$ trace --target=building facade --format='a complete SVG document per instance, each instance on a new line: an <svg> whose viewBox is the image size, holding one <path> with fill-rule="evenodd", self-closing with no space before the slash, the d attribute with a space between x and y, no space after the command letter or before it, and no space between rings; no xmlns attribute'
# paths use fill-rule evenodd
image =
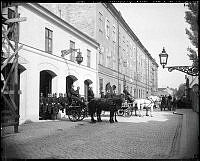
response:
<svg viewBox="0 0 200 161"><path fill-rule="evenodd" d="M193 111L200 113L199 112L199 77L197 76L193 76L187 75L188 81L189 89L188 93L189 91L189 98L191 102Z"/></svg>
<svg viewBox="0 0 200 161"><path fill-rule="evenodd" d="M20 23L19 30L19 46L23 45L21 50L19 50L19 66L20 70L19 77L19 85L20 93L19 104L20 124L26 120L39 121L39 100L41 92L46 98L49 93L66 93L68 86L68 79L70 78L75 81L75 87L80 86L80 96L87 97L87 89L89 85L94 88L93 89L95 96L98 96L97 81L97 55L99 44L92 38L80 31L51 12L38 4L27 3L23 3L18 6L20 17L26 17L26 21ZM64 50L71 51L68 49L79 49L82 53L83 61L80 65L76 61L77 52L74 50L69 54L61 57L61 51ZM9 13L12 12L12 7L7 7L2 9L5 17L8 18Z"/></svg>
<svg viewBox="0 0 200 161"><path fill-rule="evenodd" d="M116 9L113 4L109 3L62 3L58 4L54 3L44 3L46 4L39 3L43 6L64 20L71 23L74 26L90 36L97 41L100 45L99 52L97 56L98 70L98 94L101 91L105 92L106 84L110 82L111 85L116 85L118 93L122 93L124 86L127 86L130 93L136 98L144 98L149 95L152 95L157 92L158 84L158 79L157 75L158 65L140 41L127 24L121 15Z"/></svg>

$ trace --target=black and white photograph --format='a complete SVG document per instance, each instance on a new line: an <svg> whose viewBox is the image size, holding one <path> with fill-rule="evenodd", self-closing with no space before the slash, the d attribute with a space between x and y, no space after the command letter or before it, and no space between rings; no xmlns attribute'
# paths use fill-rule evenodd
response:
<svg viewBox="0 0 200 161"><path fill-rule="evenodd" d="M18 159L152 159L170 159L190 159L199 160L199 63L198 59L199 1L171 2L154 1L150 3L143 1L131 2L127 3L118 1L104 2L92 2L76 1L72 3L48 2L33 2L1 1L2 29L1 74L1 159L4 161Z"/></svg>

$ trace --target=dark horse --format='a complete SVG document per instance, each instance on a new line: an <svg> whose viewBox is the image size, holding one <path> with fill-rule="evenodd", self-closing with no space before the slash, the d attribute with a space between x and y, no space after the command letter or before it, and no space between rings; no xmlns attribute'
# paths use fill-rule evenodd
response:
<svg viewBox="0 0 200 161"><path fill-rule="evenodd" d="M115 122L117 122L116 116L116 112L121 108L122 104L122 103L124 100L123 96L121 95L116 95L118 96L114 96L111 98L95 98L91 100L88 104L88 110L91 117L91 122L95 123L96 121L94 118L94 114L97 113L97 120L99 122L103 121L101 119L101 114L102 110L106 111L110 111L110 123L114 123L114 119L113 118L115 113Z"/></svg>

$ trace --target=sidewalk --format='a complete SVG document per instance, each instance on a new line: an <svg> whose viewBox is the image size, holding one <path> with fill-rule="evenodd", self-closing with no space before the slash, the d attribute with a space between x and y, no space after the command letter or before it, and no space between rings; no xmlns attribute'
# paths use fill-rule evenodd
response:
<svg viewBox="0 0 200 161"><path fill-rule="evenodd" d="M191 109L178 109L173 113L176 114L182 114L183 116L183 120L181 133L180 144L179 154L177 157L182 159L193 158L197 156L194 156L198 154L198 159L199 157L199 115L197 112L193 112L193 110Z"/></svg>

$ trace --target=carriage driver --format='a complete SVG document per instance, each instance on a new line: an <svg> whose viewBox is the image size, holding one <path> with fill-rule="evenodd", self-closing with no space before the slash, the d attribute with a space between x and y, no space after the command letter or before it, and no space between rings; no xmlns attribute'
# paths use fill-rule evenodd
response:
<svg viewBox="0 0 200 161"><path fill-rule="evenodd" d="M126 86L125 85L123 92L125 95L125 99L132 103L133 101L132 97L131 99L132 96L131 95L128 91Z"/></svg>
<svg viewBox="0 0 200 161"><path fill-rule="evenodd" d="M73 99L82 105L85 106L85 105L84 101L83 103L80 97L79 91L80 87L77 87L77 90L74 90L74 86L73 84L71 89L70 90L72 100Z"/></svg>

